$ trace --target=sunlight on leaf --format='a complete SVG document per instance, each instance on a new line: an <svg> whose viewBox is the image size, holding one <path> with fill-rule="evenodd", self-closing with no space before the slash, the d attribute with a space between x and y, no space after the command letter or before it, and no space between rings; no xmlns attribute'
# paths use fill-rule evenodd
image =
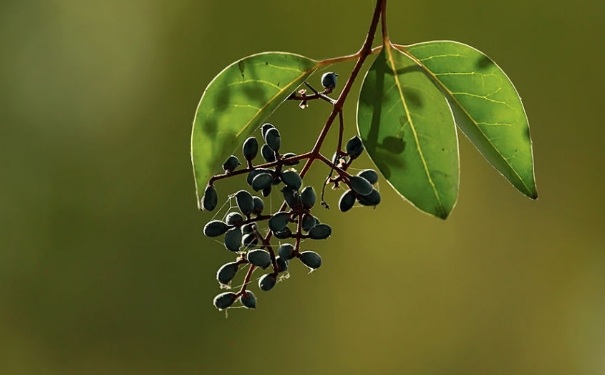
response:
<svg viewBox="0 0 605 375"><path fill-rule="evenodd" d="M434 41L407 46L397 46L400 50L415 61L434 81L446 95L454 113L456 123L475 146L496 169L521 192L531 198L537 198L537 194L534 173L531 139L527 117L520 98L514 86L506 75L489 57L468 45L451 41Z"/></svg>
<svg viewBox="0 0 605 375"><path fill-rule="evenodd" d="M204 92L200 101L195 115L191 139L191 153L198 203L211 176L220 171L220 166L243 142L256 128L264 122L295 89L319 67L318 62L302 56L289 53L269 52L246 57L228 66L212 80Z"/></svg>
<svg viewBox="0 0 605 375"><path fill-rule="evenodd" d="M457 200L459 181L458 147L456 131L451 110L443 94L435 84L430 76L411 59L388 44L377 57L364 79L358 104L357 120L358 130L370 157L393 188L420 210L444 219L449 215Z"/></svg>

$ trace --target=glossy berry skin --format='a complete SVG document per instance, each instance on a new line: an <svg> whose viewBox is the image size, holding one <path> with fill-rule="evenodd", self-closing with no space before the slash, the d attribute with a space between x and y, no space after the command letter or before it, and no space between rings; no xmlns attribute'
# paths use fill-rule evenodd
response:
<svg viewBox="0 0 605 375"><path fill-rule="evenodd" d="M265 144L261 147L261 153L263 158L268 162L272 162L276 161L276 158L275 153L271 148L269 145Z"/></svg>
<svg viewBox="0 0 605 375"><path fill-rule="evenodd" d="M242 245L246 247L249 247L257 245L259 241L256 233L249 233L242 236Z"/></svg>
<svg viewBox="0 0 605 375"><path fill-rule="evenodd" d="M241 304L247 308L256 308L256 298L253 292L250 291L246 289L240 298Z"/></svg>
<svg viewBox="0 0 605 375"><path fill-rule="evenodd" d="M255 176L252 181L251 187L257 192L266 188L272 184L273 180L273 176L269 173L260 173Z"/></svg>
<svg viewBox="0 0 605 375"><path fill-rule="evenodd" d="M278 253L279 257L285 260L289 260L294 258L294 246L288 243L284 243L283 245L282 243L278 249Z"/></svg>
<svg viewBox="0 0 605 375"><path fill-rule="evenodd" d="M284 272L288 270L288 261L287 261L279 256L276 257L277 271L280 273Z"/></svg>
<svg viewBox="0 0 605 375"><path fill-rule="evenodd" d="M242 154L244 155L245 159L250 161L252 160L257 156L259 147L258 142L255 137L250 137L246 139L247 140L243 143L242 150Z"/></svg>
<svg viewBox="0 0 605 375"><path fill-rule="evenodd" d="M369 169L367 169L362 171L357 175L365 179L371 184L373 185L377 183L379 178L378 174L375 170Z"/></svg>
<svg viewBox="0 0 605 375"><path fill-rule="evenodd" d="M368 195L372 192L373 188L371 184L365 178L358 176L351 176L349 182L349 184L350 188L358 194L364 196Z"/></svg>
<svg viewBox="0 0 605 375"><path fill-rule="evenodd" d="M261 126L261 133L263 138L265 140L267 131L276 127L272 124L270 123L266 123Z"/></svg>
<svg viewBox="0 0 605 375"><path fill-rule="evenodd" d="M246 258L249 263L255 266L263 268L267 268L271 263L271 258L269 252L265 250L261 249L256 249L248 252Z"/></svg>
<svg viewBox="0 0 605 375"><path fill-rule="evenodd" d="M350 159L355 159L359 156L360 156L364 149L364 148L363 144L361 140L358 136L354 136L347 142L346 146L346 150L347 154L352 158Z"/></svg>
<svg viewBox="0 0 605 375"><path fill-rule="evenodd" d="M322 260L320 256L320 255L315 252L311 251L304 251L299 254L299 258L302 262L304 264L308 267L314 270L319 268L321 266Z"/></svg>
<svg viewBox="0 0 605 375"><path fill-rule="evenodd" d="M237 157L233 155L231 155L223 164L222 168L223 166L224 171L228 173L234 171L237 167L241 165L241 163Z"/></svg>
<svg viewBox="0 0 605 375"><path fill-rule="evenodd" d="M216 207L218 202L218 198L216 190L213 185L208 185L205 190L204 195L201 200L201 209L207 211L213 211Z"/></svg>
<svg viewBox="0 0 605 375"><path fill-rule="evenodd" d="M237 205L240 210L244 215L248 217L252 213L253 207L253 200L252 196L249 192L244 190L239 190L235 195Z"/></svg>
<svg viewBox="0 0 605 375"><path fill-rule="evenodd" d="M330 226L326 224L318 224L310 230L308 234L310 239L326 239L330 236L332 231Z"/></svg>
<svg viewBox="0 0 605 375"><path fill-rule="evenodd" d="M228 230L225 234L224 240L224 244L225 248L229 250L234 252L239 251L242 241L243 236L240 228L236 227Z"/></svg>
<svg viewBox="0 0 605 375"><path fill-rule="evenodd" d="M287 226L290 220L290 213L286 212L278 212L273 215L269 220L268 225L270 229L274 232L279 232L284 230Z"/></svg>
<svg viewBox="0 0 605 375"><path fill-rule="evenodd" d="M259 284L259 288L264 291L268 291L272 289L275 285L277 281L276 276L273 274L266 274L260 277L258 284Z"/></svg>
<svg viewBox="0 0 605 375"><path fill-rule="evenodd" d="M260 197L254 196L253 199L253 211L252 213L256 215L261 215L264 208L264 203L262 199Z"/></svg>
<svg viewBox="0 0 605 375"><path fill-rule="evenodd" d="M358 195L357 200L361 205L368 206L377 206L381 201L381 196L379 192L377 190L373 189L371 193L369 195L363 196L359 196Z"/></svg>
<svg viewBox="0 0 605 375"><path fill-rule="evenodd" d="M315 205L316 201L316 195L314 190L313 187L308 186L303 189L302 190L300 194L301 202L301 203L305 209L310 209Z"/></svg>
<svg viewBox="0 0 605 375"><path fill-rule="evenodd" d="M356 200L356 198L355 193L351 190L347 190L341 197L339 201L339 207L340 211L345 212L349 211L354 205Z"/></svg>
<svg viewBox="0 0 605 375"><path fill-rule="evenodd" d="M236 294L232 292L226 292L220 294L215 297L213 303L216 308L220 310L223 310L228 308L234 303L237 298Z"/></svg>
<svg viewBox="0 0 605 375"><path fill-rule="evenodd" d="M283 182L286 186L291 188L294 190L299 190L302 184L302 179L299 174L295 171L294 170L290 170L282 173L280 177Z"/></svg>
<svg viewBox="0 0 605 375"><path fill-rule="evenodd" d="M218 269L216 278L219 283L224 285L228 285L235 276L238 270L238 263L234 262L230 262L225 264Z"/></svg>
<svg viewBox="0 0 605 375"><path fill-rule="evenodd" d="M333 72L328 72L323 74L321 78L321 82L322 86L326 89L332 90L336 87L337 79L337 74Z"/></svg>
<svg viewBox="0 0 605 375"><path fill-rule="evenodd" d="M225 219L226 224L233 226L238 226L242 224L244 220L244 218L240 213L236 212L231 212L229 213L228 213Z"/></svg>
<svg viewBox="0 0 605 375"><path fill-rule="evenodd" d="M225 233L229 228L229 226L225 223L219 220L212 220L205 225L203 231L204 235L208 237L216 237L221 235Z"/></svg>
<svg viewBox="0 0 605 375"><path fill-rule="evenodd" d="M279 130L276 128L272 128L266 131L264 138L266 143L274 152L279 152L279 151L281 144L281 138Z"/></svg>
<svg viewBox="0 0 605 375"><path fill-rule="evenodd" d="M310 214L305 213L302 217L302 227L303 231L307 232L309 231L319 223L317 219L313 216Z"/></svg>

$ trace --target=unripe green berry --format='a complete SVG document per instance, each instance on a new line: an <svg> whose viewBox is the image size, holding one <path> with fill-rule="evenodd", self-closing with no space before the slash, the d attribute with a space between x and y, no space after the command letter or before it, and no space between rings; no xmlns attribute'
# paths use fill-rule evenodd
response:
<svg viewBox="0 0 605 375"><path fill-rule="evenodd" d="M261 249L256 249L248 252L246 256L248 262L253 265L264 269L271 265L271 258L269 252L265 250Z"/></svg>
<svg viewBox="0 0 605 375"><path fill-rule="evenodd" d="M225 292L220 294L215 297L213 303L216 308L220 310L223 310L228 308L234 303L237 298L236 294L232 292Z"/></svg>
<svg viewBox="0 0 605 375"><path fill-rule="evenodd" d="M256 298L253 292L249 291L250 290L245 290L243 294L241 295L240 300L243 306L247 308L256 308Z"/></svg>
<svg viewBox="0 0 605 375"><path fill-rule="evenodd" d="M236 202L241 212L247 217L252 213L253 207L253 200L252 196L248 191L244 190L240 190L235 194Z"/></svg>
<svg viewBox="0 0 605 375"><path fill-rule="evenodd" d="M301 202L301 203L305 209L310 209L315 205L316 201L316 195L314 189L310 186L303 188L300 194Z"/></svg>
<svg viewBox="0 0 605 375"><path fill-rule="evenodd" d="M266 131L264 138L266 143L274 152L279 152L279 151L281 144L281 138L279 130L276 128L272 128Z"/></svg>
<svg viewBox="0 0 605 375"><path fill-rule="evenodd" d="M274 232L276 232L283 231L287 226L290 220L290 213L286 212L279 212L274 214L273 214L268 223L269 228Z"/></svg>
<svg viewBox="0 0 605 375"><path fill-rule="evenodd" d="M239 227L229 229L225 234L224 241L224 246L229 250L234 252L239 251L243 238L241 230Z"/></svg>
<svg viewBox="0 0 605 375"><path fill-rule="evenodd" d="M300 188L302 184L302 179L301 177L296 171L292 170L287 170L289 171L282 172L280 176L282 181L286 186L298 191Z"/></svg>
<svg viewBox="0 0 605 375"><path fill-rule="evenodd" d="M269 173L261 173L259 174L258 174L253 178L251 186L255 191L259 191L264 189L272 184L273 180L273 176Z"/></svg>
<svg viewBox="0 0 605 375"><path fill-rule="evenodd" d="M268 291L272 289L275 285L277 281L276 277L275 275L271 273L272 274L266 274L260 277L258 284L259 284L259 288L264 291Z"/></svg>
<svg viewBox="0 0 605 375"><path fill-rule="evenodd" d="M356 198L355 193L351 190L347 190L341 197L339 201L339 208L342 212L346 212L352 208L355 202Z"/></svg>
<svg viewBox="0 0 605 375"><path fill-rule="evenodd" d="M288 243L284 243L279 246L278 250L278 254L280 258L285 260L289 260L294 258L294 246Z"/></svg>
<svg viewBox="0 0 605 375"><path fill-rule="evenodd" d="M207 185L204 192L204 195L201 200L201 209L207 211L213 211L216 207L218 202L218 198L216 190L213 185Z"/></svg>
<svg viewBox="0 0 605 375"><path fill-rule="evenodd" d="M224 285L228 285L235 276L238 270L238 262L231 262L225 264L218 269L216 278L218 282Z"/></svg>
<svg viewBox="0 0 605 375"><path fill-rule="evenodd" d="M232 212L228 213L225 219L226 224L233 226L237 226L241 225L244 221L244 217L238 212Z"/></svg>
<svg viewBox="0 0 605 375"><path fill-rule="evenodd" d="M242 152L245 158L245 159L250 161L252 160L257 156L258 152L258 148L259 148L257 140L255 137L248 137L243 144L242 148Z"/></svg>
<svg viewBox="0 0 605 375"><path fill-rule="evenodd" d="M304 264L308 267L314 270L319 268L321 266L322 260L320 256L320 255L313 251L304 251L299 254L299 257L303 264Z"/></svg>
<svg viewBox="0 0 605 375"><path fill-rule="evenodd" d="M216 237L221 235L225 233L229 228L229 226L225 223L219 220L212 220L205 225L203 231L204 235L208 237Z"/></svg>
<svg viewBox="0 0 605 375"><path fill-rule="evenodd" d="M362 171L357 175L365 179L371 184L373 185L377 183L379 178L378 174L375 170L369 169L367 169Z"/></svg>
<svg viewBox="0 0 605 375"><path fill-rule="evenodd" d="M349 184L350 188L358 194L364 196L368 195L372 192L373 188L371 184L365 178L358 176L351 176L349 180Z"/></svg>
<svg viewBox="0 0 605 375"><path fill-rule="evenodd" d="M331 234L332 231L330 226L326 224L318 224L310 230L308 234L310 239L324 239L328 238Z"/></svg>

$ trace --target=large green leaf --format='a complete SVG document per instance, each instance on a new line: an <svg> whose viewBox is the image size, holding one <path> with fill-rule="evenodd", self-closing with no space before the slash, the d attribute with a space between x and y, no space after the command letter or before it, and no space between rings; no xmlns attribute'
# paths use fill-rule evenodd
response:
<svg viewBox="0 0 605 375"><path fill-rule="evenodd" d="M364 79L358 104L357 120L358 130L370 157L393 188L414 205L423 211L441 218L446 218L453 208L457 199L459 183L459 169L457 136L452 114L446 99L431 77L412 60L404 54L387 44L377 57Z"/></svg>
<svg viewBox="0 0 605 375"><path fill-rule="evenodd" d="M491 164L522 193L535 199L537 195L533 167L532 147L527 117L520 98L513 84L502 70L491 59L481 52L467 45L451 41L433 41L399 48L403 52L410 55L426 73L432 77L448 98L458 126Z"/></svg>
<svg viewBox="0 0 605 375"><path fill-rule="evenodd" d="M219 171L221 163L225 161L262 122L308 77L320 66L318 62L302 56L289 53L269 52L248 56L228 66L212 80L204 92L198 106L194 120L191 141L191 154L198 201L203 194L205 187L211 176Z"/></svg>

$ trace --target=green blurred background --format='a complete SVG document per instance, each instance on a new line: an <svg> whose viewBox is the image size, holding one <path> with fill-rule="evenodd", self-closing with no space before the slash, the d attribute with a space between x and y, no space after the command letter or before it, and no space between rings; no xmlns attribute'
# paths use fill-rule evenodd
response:
<svg viewBox="0 0 605 375"><path fill-rule="evenodd" d="M220 245L201 236L201 228L211 215L197 211L189 155L189 136L194 110L206 84L225 66L244 55L267 50L286 50L319 59L356 52L361 44L373 7L372 1L309 1L97 0L1 0L0 15L0 374L264 374L272 371L289 374L605 374L605 190L602 110L604 10L603 1L556 2L537 0L486 1L391 1L389 8L391 37L400 44L447 38L468 43L487 53L508 73L522 96L532 128L539 201L525 199L485 162L466 139L461 139L461 189L458 205L447 221L430 218L401 200L383 184L383 204L376 209L356 209L345 215L334 210L317 212L320 218L333 226L334 236L314 247L325 258L322 269L308 276L304 267L292 267L292 277L268 293L257 292L259 300L256 311L231 310L227 319L210 304L219 290L214 278L217 267L233 258ZM302 112L293 105L278 111L273 119L282 129L285 147L298 153L309 147L329 108L317 104ZM347 106L348 134L353 132L355 105L352 99ZM218 186L223 197L240 185L230 182ZM345 77L351 66L345 64L334 68ZM318 180L326 171L319 168L313 174ZM367 158L357 166L371 166Z"/></svg>

